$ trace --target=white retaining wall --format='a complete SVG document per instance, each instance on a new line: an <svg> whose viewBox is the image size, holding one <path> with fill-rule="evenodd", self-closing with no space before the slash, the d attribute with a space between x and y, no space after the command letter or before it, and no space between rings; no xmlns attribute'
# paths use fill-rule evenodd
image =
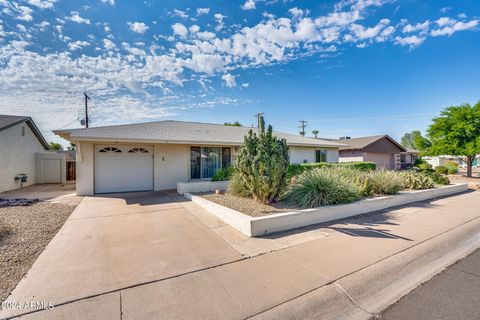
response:
<svg viewBox="0 0 480 320"><path fill-rule="evenodd" d="M433 189L404 192L394 195L374 198L370 198L347 204L320 207L316 208L300 210L293 212L280 213L261 217L251 217L242 213L197 196L186 193L184 196L189 199L248 236L259 236L267 234L341 219L410 203L427 200L432 198L454 194L467 191L469 185L465 184L456 184Z"/></svg>
<svg viewBox="0 0 480 320"><path fill-rule="evenodd" d="M190 182L183 183L181 182L177 183L177 192L180 194L190 193L207 192L211 192L216 190L220 190L225 191L228 187L229 181L194 181Z"/></svg>

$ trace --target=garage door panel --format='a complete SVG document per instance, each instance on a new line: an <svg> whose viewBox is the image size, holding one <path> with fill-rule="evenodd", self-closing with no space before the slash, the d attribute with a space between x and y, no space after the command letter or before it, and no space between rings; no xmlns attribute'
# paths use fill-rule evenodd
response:
<svg viewBox="0 0 480 320"><path fill-rule="evenodd" d="M95 193L102 193L117 192L144 191L153 190L153 157L152 148L147 146L114 146L116 151L112 152L112 146L97 146L95 156Z"/></svg>

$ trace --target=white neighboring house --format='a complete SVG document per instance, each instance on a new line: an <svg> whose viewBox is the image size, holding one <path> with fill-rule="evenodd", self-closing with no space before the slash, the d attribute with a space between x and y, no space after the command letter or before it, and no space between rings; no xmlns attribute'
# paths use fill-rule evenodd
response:
<svg viewBox="0 0 480 320"><path fill-rule="evenodd" d="M231 165L239 148L243 143L245 136L251 128L192 122L171 121L170 120L143 123L69 130L58 130L53 132L77 145L76 165L77 169L77 195L90 195L102 193L176 189L177 183L206 179L210 179L217 169ZM305 137L279 132L273 132L277 137L286 139L290 149L290 163L318 162L338 162L338 148L345 145L335 142Z"/></svg>
<svg viewBox="0 0 480 320"><path fill-rule="evenodd" d="M0 192L4 192L26 186L32 185L36 183L36 154L48 150L49 146L31 118L26 116L20 116L0 115Z"/></svg>
<svg viewBox="0 0 480 320"><path fill-rule="evenodd" d="M459 156L443 155L439 155L441 156L425 156L421 158L424 160L434 168L438 166L443 166L448 162L452 162L456 163L461 167L465 168L466 166L466 161L465 157ZM475 168L479 167L480 163L480 155L476 155L478 156L473 160L473 162L472 166Z"/></svg>

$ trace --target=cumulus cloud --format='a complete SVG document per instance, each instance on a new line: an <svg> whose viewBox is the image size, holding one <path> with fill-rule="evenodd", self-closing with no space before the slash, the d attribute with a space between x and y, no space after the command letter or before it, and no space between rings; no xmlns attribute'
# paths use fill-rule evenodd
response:
<svg viewBox="0 0 480 320"><path fill-rule="evenodd" d="M246 2L240 7L244 10L251 10L256 9L256 5L255 0L246 0Z"/></svg>
<svg viewBox="0 0 480 320"><path fill-rule="evenodd" d="M80 24L88 24L89 26L90 22L91 24L90 19L82 18L79 14L79 12L75 11L71 11L71 15L70 17L66 17L66 19Z"/></svg>
<svg viewBox="0 0 480 320"><path fill-rule="evenodd" d="M128 24L130 28L132 31L140 34L144 34L149 28L145 23L141 22L132 22L134 23L129 22Z"/></svg>
<svg viewBox="0 0 480 320"><path fill-rule="evenodd" d="M101 0L102 3L105 3L110 5L113 6L115 5L115 0Z"/></svg>
<svg viewBox="0 0 480 320"><path fill-rule="evenodd" d="M89 42L85 41L74 41L76 42L72 42L68 43L68 48L72 51L78 50L86 46L89 46L90 44Z"/></svg>
<svg viewBox="0 0 480 320"><path fill-rule="evenodd" d="M112 50L116 48L116 47L115 43L108 39L103 39L103 44L105 49L110 50Z"/></svg>
<svg viewBox="0 0 480 320"><path fill-rule="evenodd" d="M439 29L433 30L431 31L431 35L435 37L440 36L450 36L456 32L458 31L469 30L474 28L478 26L480 20L470 20L472 21L464 22L450 22L447 24L443 24L444 27Z"/></svg>
<svg viewBox="0 0 480 320"><path fill-rule="evenodd" d="M414 35L413 36L401 37L399 36L395 37L395 44L397 44L403 46L407 46L411 48L413 48L417 47L422 44L425 40L425 38Z"/></svg>
<svg viewBox="0 0 480 320"><path fill-rule="evenodd" d="M28 0L27 3L31 5L35 6L42 9L49 9L53 8L54 4L57 0Z"/></svg>
<svg viewBox="0 0 480 320"><path fill-rule="evenodd" d="M225 81L225 85L230 88L236 87L236 81L235 76L232 75L228 73L229 74L225 74L220 78Z"/></svg>
<svg viewBox="0 0 480 320"><path fill-rule="evenodd" d="M172 27L174 35L177 35L181 37L186 37L187 33L188 35L188 29L182 24L180 23L176 23L172 25Z"/></svg>

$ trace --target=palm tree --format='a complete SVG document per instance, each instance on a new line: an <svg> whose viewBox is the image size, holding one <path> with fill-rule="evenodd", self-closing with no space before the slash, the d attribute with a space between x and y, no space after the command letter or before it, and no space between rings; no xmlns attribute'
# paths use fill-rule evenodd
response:
<svg viewBox="0 0 480 320"><path fill-rule="evenodd" d="M312 131L312 134L314 134L314 137L317 138L317 136L319 132L319 131L315 129L315 130Z"/></svg>

